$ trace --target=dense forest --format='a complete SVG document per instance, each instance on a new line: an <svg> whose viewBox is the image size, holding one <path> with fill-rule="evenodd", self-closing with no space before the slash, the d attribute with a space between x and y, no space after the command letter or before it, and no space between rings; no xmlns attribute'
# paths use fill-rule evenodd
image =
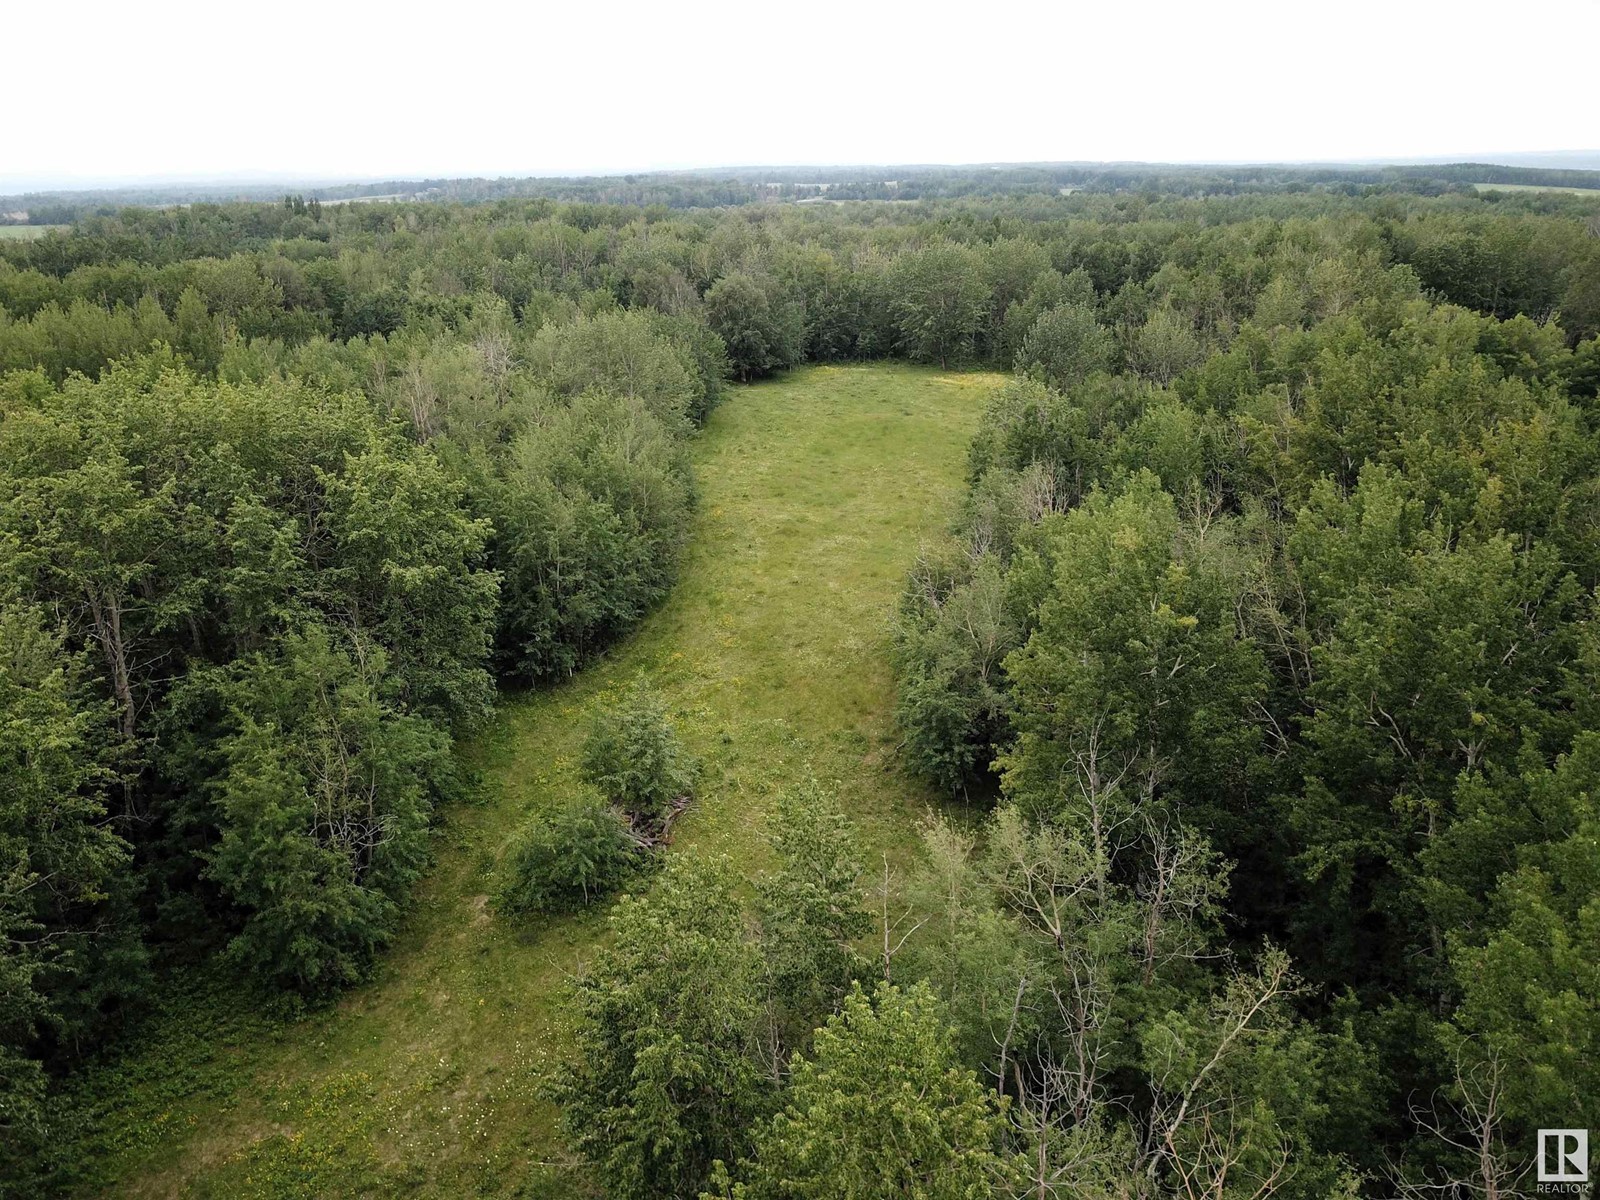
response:
<svg viewBox="0 0 1600 1200"><path fill-rule="evenodd" d="M520 196L339 204L304 199L70 213L71 229L0 245L0 1188L21 1196L74 1191L86 1175L53 1135L71 1083L121 1048L184 972L223 968L282 1003L319 1006L366 978L401 931L437 814L477 786L454 747L483 727L501 691L559 684L633 630L674 586L698 499L689 448L734 386L805 364L883 359L1008 372L981 418L956 526L914 555L893 623L901 766L948 799L922 826L920 852L872 901L848 797L807 778L785 780L769 873L664 849L696 788L697 764L646 680L618 699L583 741L589 801L520 829L501 855L496 921L610 904L611 938L569 990L570 1045L547 1085L586 1194L626 1197L1506 1197L1530 1186L1535 1130L1600 1126L1600 207L1577 194L1470 191L1471 169L1230 175L990 185L975 171L878 203L864 179L839 184L831 204L758 203L715 176L635 204Z"/></svg>

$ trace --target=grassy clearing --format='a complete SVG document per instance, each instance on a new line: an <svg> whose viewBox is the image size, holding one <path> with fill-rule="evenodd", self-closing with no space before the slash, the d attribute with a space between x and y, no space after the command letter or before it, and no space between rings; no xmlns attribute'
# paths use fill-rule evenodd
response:
<svg viewBox="0 0 1600 1200"><path fill-rule="evenodd" d="M966 445L995 376L950 375L902 366L814 367L732 394L695 447L702 506L681 582L667 603L621 648L563 688L507 700L492 728L467 752L486 780L481 803L449 812L440 828L438 865L424 887L411 925L375 980L332 1009L294 1022L253 1013L251 1000L226 983L199 990L144 1039L138 1052L84 1080L92 1121L75 1153L94 1158L106 1193L133 1196L563 1196L580 1190L552 1132L553 1112L534 1096L534 1080L560 1034L551 1017L559 985L603 937L604 918L592 914L518 929L486 908L495 853L526 814L561 803L574 791L578 745L592 706L643 671L652 675L705 768L700 800L684 819L674 853L727 854L754 875L765 859L764 821L775 789L806 768L839 788L872 857L901 858L931 797L896 767L887 648L891 610L918 543L947 523L959 495Z"/></svg>
<svg viewBox="0 0 1600 1200"><path fill-rule="evenodd" d="M1600 189L1569 186L1556 186L1521 184L1474 183L1473 187L1480 192L1506 191L1511 192L1557 192L1587 196L1600 196Z"/></svg>
<svg viewBox="0 0 1600 1200"><path fill-rule="evenodd" d="M0 225L0 239L27 240L41 237L50 232L70 228L66 225L57 224L53 225Z"/></svg>

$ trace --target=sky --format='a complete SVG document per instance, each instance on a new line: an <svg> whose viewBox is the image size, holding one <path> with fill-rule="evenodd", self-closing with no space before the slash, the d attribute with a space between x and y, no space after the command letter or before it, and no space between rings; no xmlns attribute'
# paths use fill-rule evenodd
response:
<svg viewBox="0 0 1600 1200"><path fill-rule="evenodd" d="M1600 0L1336 0L1225 0L901 2L867 0L494 3L476 0L238 4L173 0L154 6L81 0L71 5L17 4L4 19L7 115L0 138L0 192L145 180L307 180L573 174L761 164L884 164L1095 160L1193 162L1353 161L1600 148L1594 49L1600 45Z"/></svg>

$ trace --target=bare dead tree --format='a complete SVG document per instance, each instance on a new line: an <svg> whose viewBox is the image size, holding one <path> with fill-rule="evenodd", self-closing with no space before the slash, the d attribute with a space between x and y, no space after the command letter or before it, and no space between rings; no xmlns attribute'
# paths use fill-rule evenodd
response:
<svg viewBox="0 0 1600 1200"><path fill-rule="evenodd" d="M514 345L508 332L502 329L491 329L479 335L472 345L481 367L493 390L497 410L503 408L509 395L511 375L519 364L514 353Z"/></svg>
<svg viewBox="0 0 1600 1200"><path fill-rule="evenodd" d="M1114 802L1124 783L1139 765L1136 754L1126 751L1113 757L1101 746L1105 718L1102 714L1095 717L1085 737L1075 737L1069 747L1076 788L1085 811L1094 851L1098 862L1105 868L1129 843L1121 837L1121 832L1132 819L1132 811L1118 812ZM1103 870L1097 885L1100 900L1105 898L1105 879Z"/></svg>
<svg viewBox="0 0 1600 1200"><path fill-rule="evenodd" d="M1144 1129L1141 1167L1152 1183L1164 1176L1176 1181L1185 1197L1220 1197L1231 1175L1237 1172L1251 1145L1251 1132L1236 1125L1235 1111L1241 1102L1226 1090L1210 1095L1206 1088L1238 1051L1243 1050L1274 1002L1295 992L1288 956L1270 951L1256 977L1236 976L1226 997L1217 1005L1217 1040L1205 1062L1185 1080L1179 1080L1179 1063L1174 1057L1151 1073L1152 1100ZM1288 1147L1276 1146L1269 1161L1276 1164L1255 1178L1250 1200L1264 1200L1287 1182Z"/></svg>
<svg viewBox="0 0 1600 1200"><path fill-rule="evenodd" d="M1265 1168L1251 1169L1245 1165L1255 1145L1249 1130L1238 1129L1231 1109L1225 1109L1219 1114L1204 1112L1200 1118L1196 1150L1187 1157L1175 1154L1168 1160L1177 1193L1184 1200L1222 1200L1225 1195L1243 1196L1247 1200L1263 1200L1278 1191L1292 1173L1290 1144L1280 1138L1268 1149Z"/></svg>
<svg viewBox="0 0 1600 1200"><path fill-rule="evenodd" d="M881 892L882 906L882 950L883 978L886 983L892 982L892 958L902 949L909 938L924 924L924 920L917 920L894 941L894 935L900 931L901 927L913 915L913 908L908 905L900 916L891 923L889 914L891 883L888 860L886 853L883 857L884 874Z"/></svg>
<svg viewBox="0 0 1600 1200"><path fill-rule="evenodd" d="M1203 938L1194 922L1212 908L1220 879L1207 843L1181 829L1175 832L1165 822L1146 820L1147 861L1134 892L1143 907L1141 952L1141 981L1148 987L1159 965L1179 958L1195 961L1206 957ZM1168 934L1173 928L1188 933L1173 943Z"/></svg>
<svg viewBox="0 0 1600 1200"><path fill-rule="evenodd" d="M1506 1071L1502 1059L1491 1050L1469 1063L1465 1046L1455 1055L1451 1094L1441 1087L1426 1100L1409 1104L1409 1116L1419 1130L1455 1153L1463 1170L1436 1169L1432 1172L1411 1170L1404 1161L1390 1162L1388 1176L1400 1200L1514 1200L1527 1194L1522 1188L1531 1164L1526 1155L1512 1155L1505 1145L1502 1128Z"/></svg>
<svg viewBox="0 0 1600 1200"><path fill-rule="evenodd" d="M413 354L408 360L399 380L400 395L408 417L419 441L431 441L438 432L440 397L425 369L421 356Z"/></svg>

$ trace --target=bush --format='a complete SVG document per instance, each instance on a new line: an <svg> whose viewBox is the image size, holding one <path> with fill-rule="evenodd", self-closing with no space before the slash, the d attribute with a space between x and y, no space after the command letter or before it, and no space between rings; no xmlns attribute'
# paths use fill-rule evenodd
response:
<svg viewBox="0 0 1600 1200"><path fill-rule="evenodd" d="M616 810L593 798L553 815L531 820L516 833L506 852L495 906L504 913L568 912L592 903L621 886L634 859L634 847Z"/></svg>
<svg viewBox="0 0 1600 1200"><path fill-rule="evenodd" d="M644 684L636 684L617 705L601 713L591 729L583 749L582 773L584 780L599 789L606 799L637 819L658 823L666 816L673 801L691 793L697 764L679 740L657 695Z"/></svg>

